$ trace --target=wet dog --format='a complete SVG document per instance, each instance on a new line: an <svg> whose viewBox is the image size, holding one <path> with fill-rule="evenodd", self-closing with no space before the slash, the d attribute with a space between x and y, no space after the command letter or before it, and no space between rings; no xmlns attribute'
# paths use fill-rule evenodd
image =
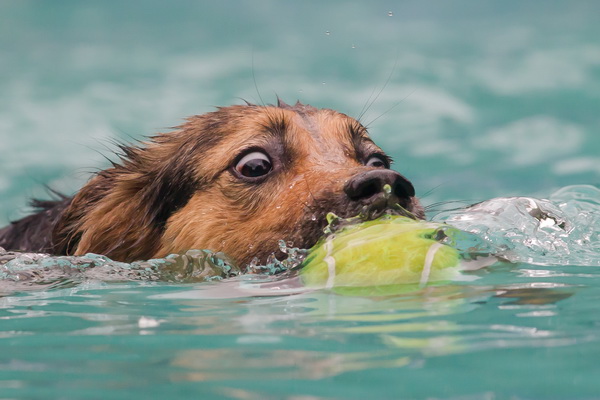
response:
<svg viewBox="0 0 600 400"><path fill-rule="evenodd" d="M315 244L322 233L327 212L332 212L342 217L355 216L366 206L381 211L398 204L418 218L424 215L412 185L405 177L390 169L391 160L369 137L366 129L356 119L329 109L319 109L299 103L291 107L280 100L276 106L238 105L220 108L213 112L189 118L186 123L170 132L158 135L137 146L121 146L122 153L112 167L98 173L72 198L34 202L39 211L0 230L0 246L9 249L50 253L58 255L79 255L91 252L105 255L115 260L128 261L161 257L191 249L207 249L224 252L240 264L246 264L255 257L264 262L269 255L278 251L278 241L283 239L297 247L307 248ZM391 186L391 195L384 194L385 185Z"/></svg>

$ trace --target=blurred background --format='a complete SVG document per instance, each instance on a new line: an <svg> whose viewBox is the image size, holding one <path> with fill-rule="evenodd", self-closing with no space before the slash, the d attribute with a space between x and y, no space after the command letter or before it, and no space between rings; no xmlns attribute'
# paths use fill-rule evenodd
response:
<svg viewBox="0 0 600 400"><path fill-rule="evenodd" d="M442 201L474 202L498 196L529 195L544 197L566 184L600 184L600 2L594 1L404 1L278 1L272 0L200 2L196 1L0 1L0 224L26 214L28 197L47 197L43 184L71 195L99 168L109 166L102 154L110 155L113 140L132 141L179 125L184 117L213 110L215 106L256 102L275 103L277 95L289 103L299 100L320 107L333 108L355 117L368 108L362 119L377 142L396 159L394 167L412 180L426 205Z"/></svg>

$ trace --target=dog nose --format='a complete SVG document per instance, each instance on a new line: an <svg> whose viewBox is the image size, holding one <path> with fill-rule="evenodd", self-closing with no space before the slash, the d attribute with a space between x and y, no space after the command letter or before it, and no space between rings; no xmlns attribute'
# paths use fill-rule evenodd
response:
<svg viewBox="0 0 600 400"><path fill-rule="evenodd" d="M415 191L413 185L407 179L397 172L389 169L378 169L360 173L351 178L345 185L344 190L347 196L353 201L359 201L365 204L370 204L376 199L380 198L386 184L391 186L391 193L397 199L389 199L394 202L399 201L404 207L407 199L415 196Z"/></svg>

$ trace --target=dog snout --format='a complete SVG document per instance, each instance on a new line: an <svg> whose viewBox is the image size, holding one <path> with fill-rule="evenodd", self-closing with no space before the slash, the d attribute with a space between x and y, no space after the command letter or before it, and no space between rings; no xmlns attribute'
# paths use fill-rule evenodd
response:
<svg viewBox="0 0 600 400"><path fill-rule="evenodd" d="M389 199L389 206L396 202L405 207L410 203L410 198L415 196L415 191L413 185L404 177L396 171L385 169L378 169L360 173L351 178L344 187L344 191L350 200L368 205L383 197L384 189L384 185L390 185L391 189L391 195Z"/></svg>

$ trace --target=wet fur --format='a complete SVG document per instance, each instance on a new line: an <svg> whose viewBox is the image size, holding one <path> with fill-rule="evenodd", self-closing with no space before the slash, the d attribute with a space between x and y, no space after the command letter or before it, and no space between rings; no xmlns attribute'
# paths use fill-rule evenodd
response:
<svg viewBox="0 0 600 400"><path fill-rule="evenodd" d="M240 105L220 108L213 112L189 118L186 123L171 132L158 135L137 146L122 146L118 162L97 174L72 198L62 198L54 202L38 202L39 212L15 222L0 231L0 247L65 255L95 252L123 262L160 257L194 248L223 251L240 263L248 263L254 256L263 262L269 254L277 251L279 239L292 241L296 247L311 247L321 235L326 213L331 211L341 216L352 216L360 211L365 202L351 200L344 193L344 186L353 176L375 168L364 166L365 158L374 152L385 154L368 137L366 130L358 121L332 110L316 108L298 103L294 107L281 102L276 106ZM240 153L251 148L264 149L272 157L273 171L261 183L248 183L235 176L231 169ZM422 218L423 212L416 198L411 197L402 205Z"/></svg>

